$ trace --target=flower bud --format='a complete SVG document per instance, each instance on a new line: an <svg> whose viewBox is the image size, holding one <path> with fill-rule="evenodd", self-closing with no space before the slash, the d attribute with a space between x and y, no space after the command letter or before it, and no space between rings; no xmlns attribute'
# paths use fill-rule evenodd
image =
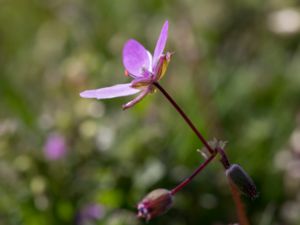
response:
<svg viewBox="0 0 300 225"><path fill-rule="evenodd" d="M258 194L257 191L256 187L253 181L250 176L246 173L242 167L237 164L232 164L226 171L226 175L237 187L240 191L249 197L253 199L257 197Z"/></svg>
<svg viewBox="0 0 300 225"><path fill-rule="evenodd" d="M153 218L162 214L169 210L172 205L173 201L173 197L170 191L165 189L156 189L148 194L147 196L143 198L143 200L139 203L137 207L138 211L138 215L136 215L140 218L145 218L146 222Z"/></svg>

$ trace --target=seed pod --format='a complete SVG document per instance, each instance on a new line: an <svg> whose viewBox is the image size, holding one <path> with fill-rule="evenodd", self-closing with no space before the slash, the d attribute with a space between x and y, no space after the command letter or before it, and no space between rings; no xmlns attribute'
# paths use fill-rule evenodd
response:
<svg viewBox="0 0 300 225"><path fill-rule="evenodd" d="M145 218L146 221L150 221L149 220L164 213L170 209L172 205L173 201L173 197L170 191L165 189L156 189L148 194L147 196L143 198L143 200L139 203L137 207L138 211L138 215L136 215L140 218Z"/></svg>
<svg viewBox="0 0 300 225"><path fill-rule="evenodd" d="M240 191L252 199L256 198L258 194L257 191L256 187L252 179L251 178L245 171L242 167L237 164L231 164L229 168L226 171L226 175L237 187Z"/></svg>

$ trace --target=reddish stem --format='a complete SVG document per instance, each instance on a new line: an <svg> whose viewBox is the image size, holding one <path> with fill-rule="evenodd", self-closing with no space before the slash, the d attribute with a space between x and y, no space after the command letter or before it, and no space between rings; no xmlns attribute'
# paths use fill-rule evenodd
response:
<svg viewBox="0 0 300 225"><path fill-rule="evenodd" d="M212 155L214 152L214 150L213 150L205 139L199 131L194 125L187 115L183 111L180 107L173 99L168 93L168 92L164 90L164 89L158 82L154 82L153 85L155 85L162 93L173 106L186 122L194 132L201 141Z"/></svg>
<svg viewBox="0 0 300 225"><path fill-rule="evenodd" d="M201 164L200 165L192 174L177 186L173 189L171 190L171 194L174 195L189 183L190 183L195 176L201 171L213 160L216 155L214 152L213 154L211 154L209 158L205 159L207 160L205 161Z"/></svg>
<svg viewBox="0 0 300 225"><path fill-rule="evenodd" d="M201 171L213 160L218 152L221 156L221 160L220 160L223 165L225 169L228 169L230 165L228 158L225 152L222 148L218 147L214 150L211 147L189 118L183 111L179 106L162 86L158 82L154 82L153 85L155 85L162 93L173 106L186 122L194 132L208 150L211 154L209 158L204 162L194 171L192 175L187 178L177 186L171 190L171 194L174 195L189 183L190 183L193 178ZM245 211L244 205L241 199L240 194L236 186L229 180L230 189L236 206L237 214L239 221L240 225L250 225Z"/></svg>
<svg viewBox="0 0 300 225"><path fill-rule="evenodd" d="M229 179L228 178L230 188L234 202L236 206L237 215L239 222L240 225L250 225L250 224L247 217L245 210L245 208L240 196L240 193L235 184Z"/></svg>
<svg viewBox="0 0 300 225"><path fill-rule="evenodd" d="M171 194L174 195L183 188L189 183L193 180L193 178L205 168L215 157L216 155L215 153L209 156L211 157L208 158L202 163L200 165L192 174L192 175L187 178L182 182L174 188L171 190Z"/></svg>
<svg viewBox="0 0 300 225"><path fill-rule="evenodd" d="M223 164L225 170L229 168L230 167L230 163L226 154L223 148L222 148L218 146L216 149L216 150L221 156L220 162Z"/></svg>

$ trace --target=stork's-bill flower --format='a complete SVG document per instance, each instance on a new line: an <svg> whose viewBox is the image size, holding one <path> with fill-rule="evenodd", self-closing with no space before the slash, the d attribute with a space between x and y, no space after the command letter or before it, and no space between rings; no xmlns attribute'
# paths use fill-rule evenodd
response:
<svg viewBox="0 0 300 225"><path fill-rule="evenodd" d="M168 64L170 61L172 54L168 52L164 55L163 53L166 43L168 36L168 21L166 21L162 27L161 32L157 41L153 56L151 54L146 48L137 41L133 39L128 40L125 44L123 50L123 64L125 68L125 75L128 75L133 78L133 82L124 84L119 84L109 87L91 90L87 90L80 93L80 97L87 98L105 99L126 96L141 93L131 101L122 106L124 110L133 106L144 98L148 93L152 93L155 88L153 83L159 81L162 77L166 71Z"/></svg>

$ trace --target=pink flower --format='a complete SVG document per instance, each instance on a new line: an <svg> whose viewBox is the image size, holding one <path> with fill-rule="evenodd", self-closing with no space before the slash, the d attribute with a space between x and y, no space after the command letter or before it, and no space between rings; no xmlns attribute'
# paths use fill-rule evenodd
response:
<svg viewBox="0 0 300 225"><path fill-rule="evenodd" d="M103 206L99 204L94 203L90 203L82 208L80 210L76 215L75 220L78 225L90 224L92 220L99 220L104 216L105 210Z"/></svg>
<svg viewBox="0 0 300 225"><path fill-rule="evenodd" d="M65 138L61 135L57 133L53 133L49 135L44 146L44 152L46 159L51 160L58 160L65 156L67 152L67 146Z"/></svg>
<svg viewBox="0 0 300 225"><path fill-rule="evenodd" d="M133 106L144 98L148 93L152 93L155 88L153 83L159 81L164 74L166 70L172 54L168 52L164 55L163 53L166 43L168 35L168 21L166 21L162 27L161 32L157 41L153 56L151 54L146 48L137 41L133 39L128 40L125 44L123 50L123 62L125 69L125 75L128 75L133 78L133 82L124 84L119 84L109 87L102 88L93 90L87 90L80 93L80 96L84 98L88 98L105 99L118 97L131 95L141 93L135 98L123 106L123 110L129 108Z"/></svg>

